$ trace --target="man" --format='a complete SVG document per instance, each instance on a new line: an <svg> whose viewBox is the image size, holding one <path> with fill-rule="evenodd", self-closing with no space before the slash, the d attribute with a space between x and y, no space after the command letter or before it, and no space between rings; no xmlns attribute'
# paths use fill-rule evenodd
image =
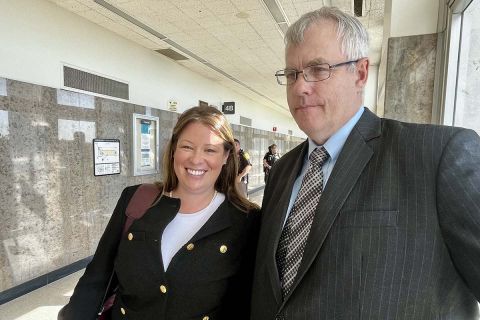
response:
<svg viewBox="0 0 480 320"><path fill-rule="evenodd" d="M302 16L286 33L286 69L276 73L279 83L286 85L289 108L300 129L306 133L308 140L280 158L272 169L264 193L262 208L263 213L254 280L251 320L286 319L420 319L479 319L477 302L480 298L480 139L472 130L457 128L403 123L379 118L362 105L362 96L368 75L368 38L365 30L358 20L334 8L323 8Z"/></svg>
<svg viewBox="0 0 480 320"><path fill-rule="evenodd" d="M250 158L249 154L242 149L241 148L240 142L238 139L234 139L236 153L238 157L239 161L239 165L237 179L237 186L239 191L247 198L248 196L247 192L248 188L248 174L252 167L252 165L249 160Z"/></svg>
<svg viewBox="0 0 480 320"><path fill-rule="evenodd" d="M266 184L268 177L269 173L273 165L279 158L280 157L277 151L277 144L273 144L268 147L269 150L265 155L263 159L264 177L264 181Z"/></svg>

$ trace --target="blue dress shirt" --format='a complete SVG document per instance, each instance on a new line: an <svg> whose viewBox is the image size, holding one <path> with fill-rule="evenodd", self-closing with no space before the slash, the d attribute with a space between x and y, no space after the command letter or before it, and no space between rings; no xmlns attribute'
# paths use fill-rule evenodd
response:
<svg viewBox="0 0 480 320"><path fill-rule="evenodd" d="M356 114L341 128L336 132L325 142L324 146L330 156L328 160L324 164L322 168L324 176L323 185L324 189L331 173L341 151L350 133L361 117L364 111L364 107L360 107ZM321 146L318 145L310 139L308 139L309 146L307 155L305 156L300 174L296 179L294 183L288 208L286 217L284 223L289 215L300 188L308 167L308 160L311 153L316 148Z"/></svg>

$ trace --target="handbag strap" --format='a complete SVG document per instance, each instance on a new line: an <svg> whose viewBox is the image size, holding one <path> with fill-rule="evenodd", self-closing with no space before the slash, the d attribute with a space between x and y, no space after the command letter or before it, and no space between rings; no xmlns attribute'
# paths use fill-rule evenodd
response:
<svg viewBox="0 0 480 320"><path fill-rule="evenodd" d="M141 184L136 190L129 202L125 212L126 218L122 234L123 236L127 231L131 225L136 219L140 219L152 205L157 198L161 191L155 184Z"/></svg>
<svg viewBox="0 0 480 320"><path fill-rule="evenodd" d="M152 205L157 198L161 191L155 184L141 184L135 191L129 202L125 211L126 219L122 232L122 236L126 234L127 231L133 222L137 219L141 218ZM115 271L112 271L102 301L98 315L101 316L105 308L105 303L111 297L108 297L110 290L111 290L112 282L115 276Z"/></svg>

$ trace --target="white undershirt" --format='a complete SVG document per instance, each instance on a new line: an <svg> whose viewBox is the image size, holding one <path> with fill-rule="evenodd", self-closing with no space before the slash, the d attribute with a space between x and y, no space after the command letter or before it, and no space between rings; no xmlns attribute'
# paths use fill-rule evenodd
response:
<svg viewBox="0 0 480 320"><path fill-rule="evenodd" d="M165 271L166 271L173 257L201 228L208 220L223 202L226 196L222 193L217 193L208 206L198 212L185 214L185 213L178 212L174 218L166 227L162 235L161 246L161 253Z"/></svg>

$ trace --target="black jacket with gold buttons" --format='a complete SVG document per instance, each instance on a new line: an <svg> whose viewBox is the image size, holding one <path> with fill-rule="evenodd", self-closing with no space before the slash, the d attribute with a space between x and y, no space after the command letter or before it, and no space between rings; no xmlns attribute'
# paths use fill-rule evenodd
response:
<svg viewBox="0 0 480 320"><path fill-rule="evenodd" d="M63 319L69 320L78 319L96 319L112 268L114 268L119 284L118 290L112 310L112 319L140 320L195 319L204 320L227 319L249 319L250 295L256 244L260 219L258 212L245 213L236 208L226 199L200 230L173 257L165 273L161 253L161 237L164 229L179 211L180 200L163 196L158 203L147 211L142 218L134 221L126 234L121 235L125 218L124 213L129 200L136 189L135 185L124 190L110 221L101 239L93 259L88 266L76 287L69 304L63 309Z"/></svg>

